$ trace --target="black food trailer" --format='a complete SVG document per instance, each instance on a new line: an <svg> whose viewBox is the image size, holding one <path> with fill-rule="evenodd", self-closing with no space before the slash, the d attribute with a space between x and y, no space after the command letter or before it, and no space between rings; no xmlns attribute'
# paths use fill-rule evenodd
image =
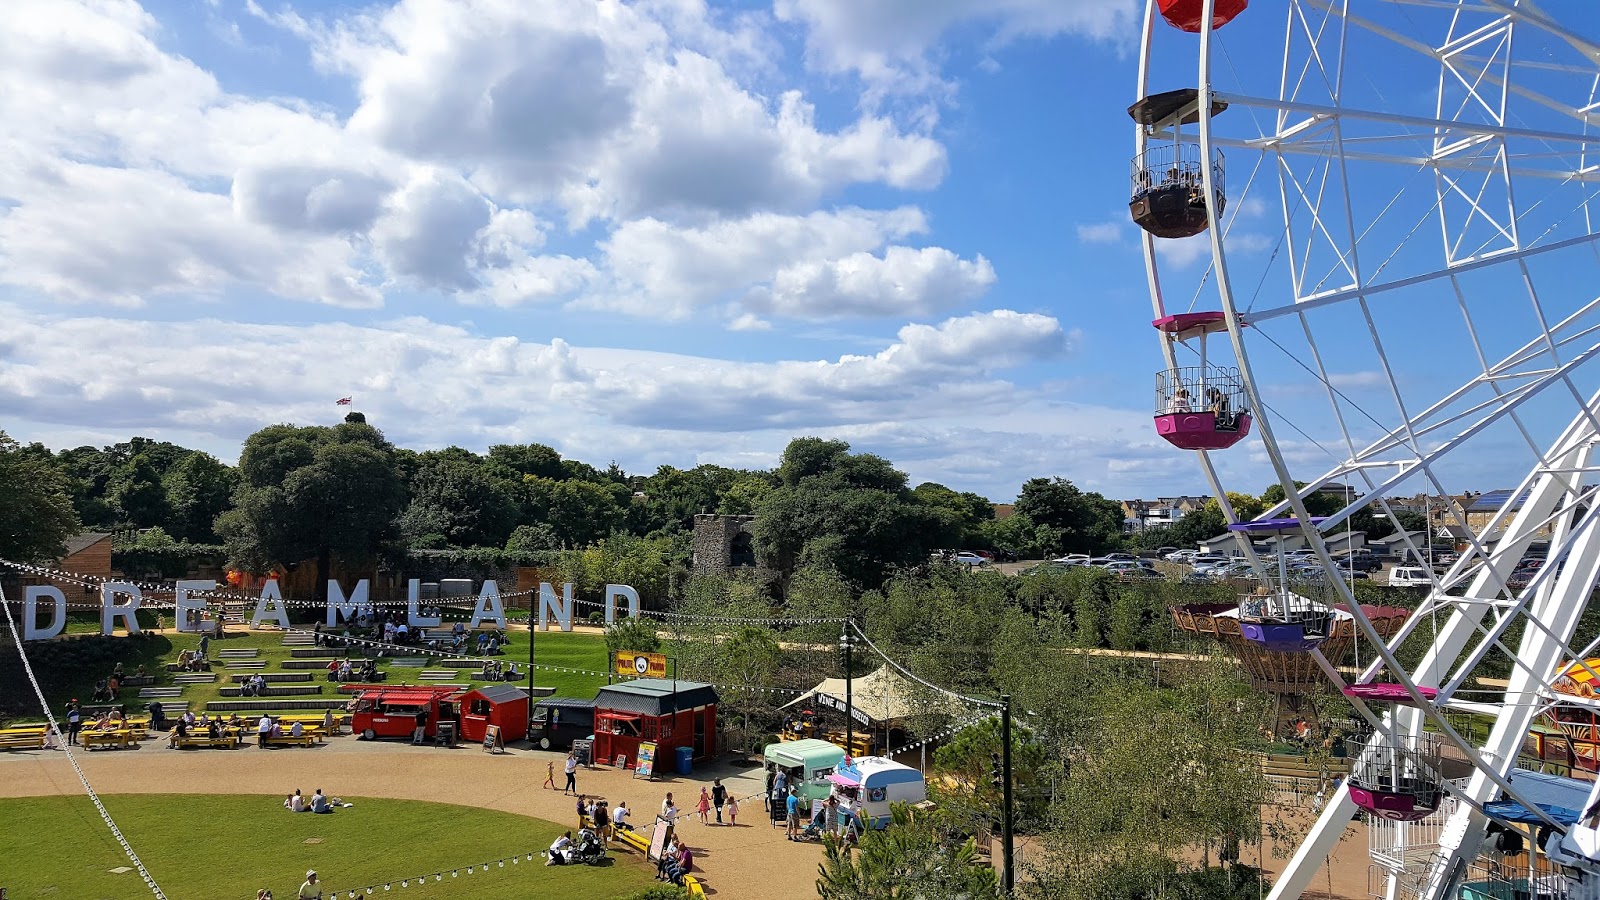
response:
<svg viewBox="0 0 1600 900"><path fill-rule="evenodd" d="M545 698L533 706L528 738L541 749L569 750L574 740L589 738L594 733L595 707L594 701L565 698Z"/></svg>

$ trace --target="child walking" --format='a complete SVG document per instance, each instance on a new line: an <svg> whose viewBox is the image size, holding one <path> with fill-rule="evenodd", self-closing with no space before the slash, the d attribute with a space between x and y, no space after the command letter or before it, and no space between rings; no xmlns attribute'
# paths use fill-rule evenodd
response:
<svg viewBox="0 0 1600 900"><path fill-rule="evenodd" d="M711 809L711 803L709 794L707 788L702 785L697 803L697 811L701 822L704 826L709 823L709 816Z"/></svg>
<svg viewBox="0 0 1600 900"><path fill-rule="evenodd" d="M543 784L543 787L554 790L554 765L553 761L547 761L547 776Z"/></svg>
<svg viewBox="0 0 1600 900"><path fill-rule="evenodd" d="M738 805L734 796L730 793L727 798L725 809L730 826L737 826L737 819Z"/></svg>

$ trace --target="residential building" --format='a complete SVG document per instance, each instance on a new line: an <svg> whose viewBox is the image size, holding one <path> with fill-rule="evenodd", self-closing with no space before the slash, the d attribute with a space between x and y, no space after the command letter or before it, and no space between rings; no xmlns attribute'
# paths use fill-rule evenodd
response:
<svg viewBox="0 0 1600 900"><path fill-rule="evenodd" d="M1124 516L1124 532L1129 533L1138 533L1152 528L1167 527L1177 523L1186 515L1200 509L1212 498L1205 496L1182 496L1160 497L1154 500L1122 500L1121 505Z"/></svg>

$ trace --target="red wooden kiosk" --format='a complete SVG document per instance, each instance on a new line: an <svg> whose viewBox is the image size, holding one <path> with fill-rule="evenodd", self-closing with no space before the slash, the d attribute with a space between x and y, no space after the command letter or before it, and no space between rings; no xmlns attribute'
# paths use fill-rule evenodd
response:
<svg viewBox="0 0 1600 900"><path fill-rule="evenodd" d="M490 684L461 693L459 700L461 715L461 735L469 742L482 742L488 725L499 726L502 740L507 743L525 738L527 734L529 699L525 691L511 684Z"/></svg>
<svg viewBox="0 0 1600 900"><path fill-rule="evenodd" d="M703 683L657 679L639 679L601 688L595 699L595 762L612 761L619 755L626 757L630 766L634 763L640 742L653 742L657 745L656 756L659 765L669 765L680 747L692 747L693 759L708 759L716 755L716 709L718 698L714 687Z"/></svg>

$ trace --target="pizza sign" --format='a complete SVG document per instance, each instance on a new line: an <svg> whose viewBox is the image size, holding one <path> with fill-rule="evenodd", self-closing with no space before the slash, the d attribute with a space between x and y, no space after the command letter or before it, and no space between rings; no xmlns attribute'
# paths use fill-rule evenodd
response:
<svg viewBox="0 0 1600 900"><path fill-rule="evenodd" d="M641 653L626 650L615 653L615 671L619 674L643 677L665 677L667 672L667 656L657 653Z"/></svg>

